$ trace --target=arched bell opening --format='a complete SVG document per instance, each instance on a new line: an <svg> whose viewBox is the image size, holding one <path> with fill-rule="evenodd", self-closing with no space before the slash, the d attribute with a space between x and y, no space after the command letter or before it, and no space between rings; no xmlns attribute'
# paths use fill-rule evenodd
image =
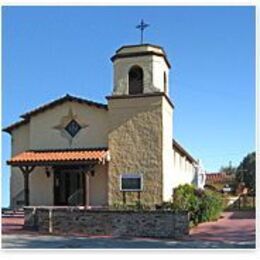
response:
<svg viewBox="0 0 260 260"><path fill-rule="evenodd" d="M128 74L129 82L129 93L130 95L141 94L143 93L143 72L142 68L136 65L130 69Z"/></svg>

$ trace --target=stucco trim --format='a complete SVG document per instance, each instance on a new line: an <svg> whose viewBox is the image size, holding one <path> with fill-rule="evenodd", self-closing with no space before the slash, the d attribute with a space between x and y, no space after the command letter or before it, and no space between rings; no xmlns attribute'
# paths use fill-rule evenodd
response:
<svg viewBox="0 0 260 260"><path fill-rule="evenodd" d="M134 95L120 95L106 96L106 99L110 100L111 99L123 99L138 98L142 98L158 96L164 96L172 108L174 108L174 105L168 96L163 92L157 92L153 93L140 94Z"/></svg>
<svg viewBox="0 0 260 260"><path fill-rule="evenodd" d="M164 48L158 45L152 44L136 44L132 45L124 45L117 50L116 53L119 53L122 49L129 48L144 47L152 47L160 49L164 52L162 53L165 53Z"/></svg>
<svg viewBox="0 0 260 260"><path fill-rule="evenodd" d="M154 51L143 51L141 52L124 53L121 53L123 54L118 53L111 57L111 61L113 62L117 59L122 58L134 58L140 56L152 56L152 55L156 56L163 57L169 69L171 66L166 56L162 53L158 53Z"/></svg>

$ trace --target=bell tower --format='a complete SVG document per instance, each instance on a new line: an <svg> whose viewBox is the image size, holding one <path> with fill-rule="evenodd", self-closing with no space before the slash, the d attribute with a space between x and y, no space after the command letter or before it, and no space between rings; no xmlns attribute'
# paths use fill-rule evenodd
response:
<svg viewBox="0 0 260 260"><path fill-rule="evenodd" d="M111 157L108 173L108 200L110 205L114 203L138 203L154 205L171 198L173 185L173 160L172 137L172 129L173 105L168 95L169 87L168 79L170 64L164 51L161 47L149 44L141 44L120 47L111 59L113 63L114 75L113 91L111 95L107 97L108 101L108 146ZM122 189L122 183L129 185L133 185L139 183L139 190L128 189L126 191Z"/></svg>
<svg viewBox="0 0 260 260"><path fill-rule="evenodd" d="M143 44L139 45L134 45L124 46L117 50L115 54L111 59L113 63L114 69L114 83L113 91L112 95L134 95L141 94L156 93L160 92L168 95L169 86L168 79L170 64L164 51L161 47L149 44Z"/></svg>

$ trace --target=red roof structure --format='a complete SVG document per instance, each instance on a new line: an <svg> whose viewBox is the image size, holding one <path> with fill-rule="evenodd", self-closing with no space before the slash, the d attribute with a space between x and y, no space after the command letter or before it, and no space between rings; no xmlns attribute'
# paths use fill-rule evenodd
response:
<svg viewBox="0 0 260 260"><path fill-rule="evenodd" d="M85 162L96 161L101 162L107 159L108 151L105 147L100 149L93 149L71 150L55 150L49 151L51 150L45 151L26 151L16 155L7 162L8 164L13 166L26 165L41 165L45 163L76 162Z"/></svg>
<svg viewBox="0 0 260 260"><path fill-rule="evenodd" d="M206 184L213 184L220 183L224 183L228 181L232 181L234 178L234 176L232 175L227 175L226 173L222 172L218 172L216 173L207 173L206 176Z"/></svg>

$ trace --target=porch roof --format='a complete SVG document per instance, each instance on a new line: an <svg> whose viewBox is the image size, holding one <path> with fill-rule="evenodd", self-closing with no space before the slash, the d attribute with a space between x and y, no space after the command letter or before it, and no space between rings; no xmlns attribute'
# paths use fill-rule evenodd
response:
<svg viewBox="0 0 260 260"><path fill-rule="evenodd" d="M73 163L96 162L104 162L109 160L109 152L107 148L97 148L93 149L88 149L66 150L41 150L25 151L21 153L16 155L6 162L8 165L17 166L29 165L33 165L37 166L49 164Z"/></svg>

